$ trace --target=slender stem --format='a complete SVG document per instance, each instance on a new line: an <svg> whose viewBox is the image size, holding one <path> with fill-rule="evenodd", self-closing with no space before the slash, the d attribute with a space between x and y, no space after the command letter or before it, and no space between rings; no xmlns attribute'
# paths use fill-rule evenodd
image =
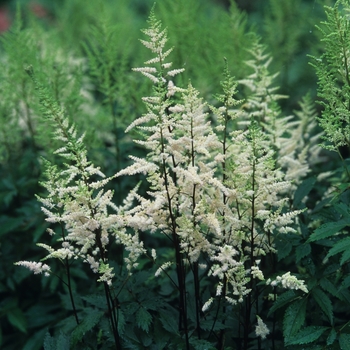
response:
<svg viewBox="0 0 350 350"><path fill-rule="evenodd" d="M254 137L253 135L252 144L253 157L252 168L252 186L253 196L251 204L251 216L250 239L250 258L248 262L249 264L248 268L250 269L254 264L255 259L254 256L254 238L255 222L254 218L255 208L255 183L256 161L256 147ZM251 326L252 299L252 293L257 291L254 287L254 283L253 278L250 278L249 287L251 290L246 299L245 306L246 306L245 310L244 345L244 349L248 348L249 335Z"/></svg>
<svg viewBox="0 0 350 350"><path fill-rule="evenodd" d="M223 282L223 287L221 296L220 301L222 298L223 302L223 315L225 315L226 311L225 300L227 289L227 278L226 274L225 274ZM223 328L220 332L219 338L218 347L219 350L223 350L225 345L225 331ZM225 324L225 320L223 317L222 322L224 324Z"/></svg>
<svg viewBox="0 0 350 350"><path fill-rule="evenodd" d="M73 295L72 291L71 280L70 269L69 260L66 256L64 265L65 265L67 277L67 282L65 282L62 280L67 287L69 292L70 299L73 310L73 311L77 325L80 323L79 320L77 312ZM61 235L63 240L65 241L65 234L64 227L61 223Z"/></svg>
<svg viewBox="0 0 350 350"><path fill-rule="evenodd" d="M201 311L200 302L200 287L199 272L199 268L198 261L193 263L193 270L192 268L194 280L195 296L196 321L196 324L198 339L201 339L200 322ZM191 117L190 129L191 137L191 164L193 168L195 165L195 152L194 137L195 139L194 130L194 121ZM192 190L192 221L193 229L195 229L197 224L196 223L195 211L196 209L196 184L194 184Z"/></svg>
<svg viewBox="0 0 350 350"><path fill-rule="evenodd" d="M114 309L109 286L106 281L105 283L104 281L104 286L106 301L108 309L109 320L110 320L112 330L116 347L117 350L123 349L122 348L120 342L120 338L118 330L118 320L115 311L115 307Z"/></svg>
<svg viewBox="0 0 350 350"><path fill-rule="evenodd" d="M200 298L200 290L199 271L198 262L194 262L196 263L193 263L194 286L195 290L195 297L196 317L196 324L198 339L201 339L200 324L200 315L201 311Z"/></svg>
<svg viewBox="0 0 350 350"><path fill-rule="evenodd" d="M224 128L223 134L222 151L224 156L224 160L222 163L222 181L223 185L226 185L227 178L226 169L226 162L227 144L228 130L229 114L229 110L228 99L226 99L225 104ZM223 301L223 316L226 312L225 299L227 291L227 277L225 273L223 282L223 286L222 293L220 297L219 306L221 298ZM225 331L223 328L220 332L219 338L218 349L220 350L224 349L225 343ZM225 208L222 213L223 227L223 235L224 239L223 244L226 244L228 240L226 236L227 233L226 230ZM222 197L223 206L225 206L227 202L227 196L223 192ZM225 320L223 317L223 324L225 324ZM216 318L214 323L215 325Z"/></svg>
<svg viewBox="0 0 350 350"><path fill-rule="evenodd" d="M163 173L169 212L171 224L171 232L175 251L176 265L176 270L178 279L179 291L179 296L180 300L179 305L179 330L184 330L185 336L186 345L186 349L190 349L188 332L187 315L186 287L184 268L181 251L179 236L177 234L176 223L176 219L174 215L172 201L170 194L169 186L169 182L166 163L163 158L162 165ZM160 129L161 141L162 153L164 153L165 147L163 135L163 131L164 130Z"/></svg>
<svg viewBox="0 0 350 350"><path fill-rule="evenodd" d="M66 284L68 288L70 299L73 310L73 311L77 325L79 325L79 320L77 312L73 295L72 290L71 281L70 268L68 258L65 259L65 263L67 278L67 284Z"/></svg>

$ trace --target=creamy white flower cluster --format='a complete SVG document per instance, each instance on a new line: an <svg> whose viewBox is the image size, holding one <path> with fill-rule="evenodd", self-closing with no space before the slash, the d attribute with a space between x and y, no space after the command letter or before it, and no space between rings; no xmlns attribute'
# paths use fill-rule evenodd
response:
<svg viewBox="0 0 350 350"><path fill-rule="evenodd" d="M42 184L49 193L45 198L37 197L42 204L42 209L46 216L46 221L52 224L58 224L62 227L56 241L61 247L55 248L45 244L37 244L47 250L49 254L43 259L56 258L62 260L79 259L88 264L93 272L99 275L99 281L111 284L114 274L108 264L108 248L112 238L125 246L125 251L129 253L126 258L129 271L135 265L139 255L144 253L143 245L139 242L138 236L125 232L123 216L118 213L123 211L123 207L118 209L112 201L113 191L103 189L114 177L106 178L99 168L94 166L87 158L87 151L84 145L84 135L78 138L75 129L64 115L64 111L48 97L44 89L37 82L37 87L41 97L41 102L45 110L45 114L56 127L55 131L56 139L64 142L65 146L54 152L66 160L63 170L45 161L47 181ZM35 271L49 271L46 266L29 262L21 262L21 264ZM49 235L55 235L55 230L48 228Z"/></svg>
<svg viewBox="0 0 350 350"><path fill-rule="evenodd" d="M22 261L18 261L20 262L16 262L15 265L22 266L26 267L27 268L35 274L40 274L45 273L43 274L47 277L50 275L51 271L50 267L46 264L41 263L43 262Z"/></svg>
<svg viewBox="0 0 350 350"><path fill-rule="evenodd" d="M258 315L257 316L257 324L255 328L255 332L256 336L262 338L260 339L265 339L266 337L270 332L270 331L266 325Z"/></svg>
<svg viewBox="0 0 350 350"><path fill-rule="evenodd" d="M124 213L125 225L134 229L152 232L161 232L181 247L181 257L189 264L202 264L204 259L211 264L208 269L210 275L218 279L217 297L224 293L225 299L232 304L243 301L244 296L251 292L247 285L252 279L265 280L264 274L259 268L259 260L268 253L276 251L274 247L274 235L297 232L292 226L300 211L290 211L286 209L291 183L276 165L276 154L271 141L278 130L271 130L272 121L277 119L277 113L269 109L274 99L280 98L270 86L274 77L269 77L257 87L250 84L256 77L252 76L244 83L253 89L256 99L249 101L250 114L237 110L236 106L242 102L233 99L237 85L226 69L222 95L218 95L219 107L208 106L190 83L186 89L177 88L171 78L183 70L169 70L172 64L166 61L171 51L164 49L167 41L166 31L161 29L161 24L152 13L150 19L150 28L144 31L149 40L141 42L156 56L145 63L147 67L134 69L150 79L155 84L154 95L143 98L148 112L134 121L127 129L138 128L148 135L147 140L135 140L149 151L146 159L131 157L134 163L117 174L118 176L142 173L146 175L151 188L146 199L135 194L138 204ZM162 262L156 273L160 274L172 266L172 262ZM263 118L271 120L266 132L261 129L267 122ZM238 121L246 117L242 127L238 127ZM267 70L269 62L265 62L261 68ZM215 120L216 126L212 125L211 120ZM264 55L258 59L266 60ZM261 101L263 95L267 101Z"/></svg>
<svg viewBox="0 0 350 350"><path fill-rule="evenodd" d="M281 276L277 276L275 280L268 279L265 283L274 287L276 286L280 286L283 288L293 290L300 290L304 292L304 293L308 293L308 290L303 280L298 280L296 276L292 276L289 271Z"/></svg>

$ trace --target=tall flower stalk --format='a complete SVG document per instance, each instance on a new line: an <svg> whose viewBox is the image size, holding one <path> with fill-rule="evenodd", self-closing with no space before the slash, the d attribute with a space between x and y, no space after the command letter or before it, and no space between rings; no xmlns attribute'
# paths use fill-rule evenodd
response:
<svg viewBox="0 0 350 350"><path fill-rule="evenodd" d="M226 318L228 310L236 309L241 316L243 346L248 347L249 335L253 329L252 318L259 308L258 301L261 297L260 282L266 280L260 264L264 257L276 252L274 241L279 234L297 232L292 227L295 218L301 211L288 211L286 205L288 201L286 194L291 185L276 166L276 154L269 139L252 115L245 123L246 127L240 128L235 120L243 114L236 110L241 101L234 100L237 85L225 67L223 93L218 95L219 107L207 106L190 83L186 89L178 88L171 79L183 70L171 68L171 64L167 59L172 49L166 50L166 33L152 11L149 21L150 28L143 31L150 40L140 40L154 55L144 67L134 69L153 81L153 96L143 98L148 112L134 121L126 131L136 127L144 134L145 140L135 140L149 151L146 159L131 157L134 163L118 173L118 176L145 173L150 186L147 198L138 196L138 205L125 213L127 225L137 230L163 233L171 241L174 249L178 296L179 330L183 333L186 350L190 348L191 339L189 335L194 330L201 340L201 322L211 319L212 325L209 337L213 335L218 339L218 348L223 350L225 342L225 331L216 332L219 314ZM203 300L203 289L200 282L203 277L216 279L216 294L208 300ZM195 315L190 327L188 309L190 295L194 296ZM194 293L190 294L186 277L192 273ZM172 265L170 260L159 268L156 275ZM211 306L217 297L218 301L213 317ZM210 110L215 121L213 126L209 120Z"/></svg>
<svg viewBox="0 0 350 350"><path fill-rule="evenodd" d="M38 92L44 115L48 121L55 126L55 138L65 145L54 152L65 159L64 171L44 160L47 180L42 184L48 192L48 196L38 198L47 217L46 221L50 223L61 227L59 234L49 227L48 233L56 238L54 245L59 245L56 249L49 245L40 243L37 245L47 250L49 254L42 260L53 258L59 259L64 265L66 269L68 289L77 324L79 320L75 306L71 287L70 274L70 267L74 260L79 260L89 265L90 269L98 276L97 281L103 283L110 322L116 348L121 350L120 336L118 330L118 311L114 306L114 296L111 289L114 276L113 268L109 264L108 252L112 237L118 243L123 244L130 253L126 258L128 270L131 270L138 257L144 250L137 236L133 236L127 233L123 227L123 220L119 214L121 208L117 208L112 201L113 191L103 189L113 177L106 178L99 168L94 166L87 158L87 151L84 144L84 135L77 137L77 131L64 114L64 110L53 101L46 90L36 79L32 67L26 69L33 81ZM16 264L31 268L35 273L44 272L47 276L52 272L46 264L21 261ZM114 210L114 214L109 212Z"/></svg>

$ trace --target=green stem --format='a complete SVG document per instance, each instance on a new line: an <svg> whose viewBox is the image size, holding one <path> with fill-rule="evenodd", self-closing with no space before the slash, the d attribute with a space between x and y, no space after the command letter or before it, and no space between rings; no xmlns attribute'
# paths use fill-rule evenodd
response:
<svg viewBox="0 0 350 350"><path fill-rule="evenodd" d="M77 312L73 295L72 290L71 281L70 268L68 260L68 258L67 257L65 263L67 278L67 284L66 284L68 288L70 299L73 310L73 311L77 325L79 325L79 320Z"/></svg>

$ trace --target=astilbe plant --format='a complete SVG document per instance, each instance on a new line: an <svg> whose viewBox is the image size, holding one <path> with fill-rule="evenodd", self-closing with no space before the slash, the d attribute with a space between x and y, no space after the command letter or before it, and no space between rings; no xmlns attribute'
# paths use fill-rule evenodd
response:
<svg viewBox="0 0 350 350"><path fill-rule="evenodd" d="M50 97L48 92L36 79L32 67L28 67L27 71L33 80L39 96L45 118L55 126L55 138L65 145L54 152L65 159L64 169L60 169L56 166L44 161L46 169L46 181L42 183L48 192L47 196L38 198L47 217L47 222L58 225L58 232L49 227L48 232L56 238L52 246L45 244L38 243L38 246L45 248L49 253L42 261L54 258L59 259L65 267L67 280L64 282L68 288L75 317L78 325L81 321L76 310L71 283L70 268L74 260L79 260L87 264L95 275L97 281L103 283L110 321L116 348L120 348L116 311L113 304L114 297L111 288L115 273L109 263L108 250L112 240L119 244L123 244L125 248L129 253L126 258L128 271L133 268L139 255L145 252L137 236L128 234L123 227L123 219L118 213L124 209L115 206L112 201L113 191L104 189L112 178L106 178L104 174L87 159L87 151L84 144L84 135L78 137L75 126L70 123L63 109ZM35 262L22 261L15 263L31 269L35 273L43 273L47 276L53 273L48 265Z"/></svg>
<svg viewBox="0 0 350 350"><path fill-rule="evenodd" d="M44 116L55 127L55 138L63 144L55 153L64 160L62 168L45 161L46 180L43 184L49 194L38 197L49 223L53 225L48 231L53 237L52 245L38 243L49 252L41 262L17 262L36 273L55 274L47 262L52 258L59 259L65 268L67 285L76 321L80 323L79 313L76 309L71 281L70 268L75 261L82 261L103 286L108 310L108 316L116 348L138 346L134 336L123 329L128 307L122 310L118 299L129 300L122 292L142 255L155 267L155 276L148 277L147 283L156 285L168 277L172 287L168 308L176 306L178 321L164 347L189 349L237 347L247 349L251 346L262 349L270 343L276 348L277 319L266 312L266 306L272 306L272 312L291 301L298 300L291 306L303 305L302 293L308 293L308 286L293 273L277 266L278 247L282 237L300 237L296 219L304 210L290 205L296 189L310 171L307 160L312 153L306 145L309 134L313 133L314 124L306 125L314 114L306 99L298 118L282 117L278 104L281 97L273 86L274 77L268 71L270 59L257 39L251 51L253 58L247 62L254 72L240 83L251 91L245 101L236 99L238 84L231 75L226 59L220 93L215 96L216 101L212 106L204 101L190 82L186 88L177 86L177 77L184 69L174 69L169 59L172 49L167 48L167 32L157 19L153 8L149 18L149 28L142 31L148 39L140 41L153 54L142 68L133 68L154 83L152 94L143 98L147 112L130 124L126 131L136 130L141 137L134 141L147 151L146 158L130 156L133 163L109 178L89 161L83 135L78 138L76 130L60 107L38 81L31 67L27 69L39 94ZM113 193L108 187L111 180L143 173L150 188L144 195L132 189L121 208L113 203ZM141 302L136 290L125 289L137 302L137 324L147 334L150 330L150 322L162 313L152 307L152 315ZM119 257L109 255L113 242L124 246L127 273L117 276L114 267ZM172 250L163 256L164 250L157 250L157 240L168 243ZM153 241L153 246L145 246L138 237L145 237L144 242ZM150 336L147 344L159 345ZM291 294L280 295L282 289L288 289ZM284 325L285 335L292 326ZM115 280L122 281L121 286L115 286ZM169 324L163 326L168 332ZM311 143L313 147L318 136Z"/></svg>
<svg viewBox="0 0 350 350"><path fill-rule="evenodd" d="M250 52L252 57L246 64L254 71L248 77L239 81L244 86L248 89L247 98L242 108L242 116L239 121L240 126L247 124L250 116L258 123L268 138L270 145L275 152L276 167L281 168L285 175L285 179L291 181L292 187L289 196L292 198L297 187L306 177L311 171L311 166L321 162L320 151L318 144L321 134L316 132L316 112L308 94L304 97L300 104L301 111L297 111L292 115L284 116L279 105L280 100L286 99L288 97L277 93L278 88L275 83L278 73L270 74L270 65L272 61L272 57L266 52L266 48L261 44L259 39L256 39Z"/></svg>
<svg viewBox="0 0 350 350"><path fill-rule="evenodd" d="M252 114L246 123L247 127L241 130L237 129L237 106L241 103L233 98L237 87L226 66L222 83L223 93L217 97L221 106L207 107L191 84L185 89L177 87L173 81L175 75L181 73L181 69L172 69L168 59L171 49L166 50L166 33L152 11L149 21L150 28L143 31L150 39L141 41L156 56L145 63L145 67L135 69L154 82L153 95L144 99L148 112L133 122L127 130L137 128L145 135L143 140L135 140L149 151L145 160L131 156L134 163L116 175L120 176L146 173L150 188L146 198L135 194L139 204L125 213L127 225L138 231L161 232L169 239L174 250L175 261L167 261L158 268L156 275L165 272L170 277L168 270L174 264L177 279L175 288L178 292L179 329L183 335L184 347L189 349L191 344L199 344L204 336L202 330L211 323L208 341L216 338L217 348L225 348L225 328L233 327L225 324L229 314L235 311L239 324L234 336L236 344L247 349L254 321L257 317L257 337L265 338L267 332L258 316L262 294L261 282L266 278L260 264L276 252L274 242L277 236L287 233L297 233L293 226L296 217L301 211L288 211L286 194L291 185L276 166L276 152ZM287 273L268 283L291 289L298 289L308 292L304 283ZM212 280L216 287L208 301L203 299L204 280ZM187 278L192 274L194 292L188 290ZM189 305L195 305L195 316L189 314ZM215 120L214 126L209 122L209 110ZM267 271L275 277L277 271ZM191 335L194 331L197 336L197 341ZM258 340L259 349L262 343Z"/></svg>

